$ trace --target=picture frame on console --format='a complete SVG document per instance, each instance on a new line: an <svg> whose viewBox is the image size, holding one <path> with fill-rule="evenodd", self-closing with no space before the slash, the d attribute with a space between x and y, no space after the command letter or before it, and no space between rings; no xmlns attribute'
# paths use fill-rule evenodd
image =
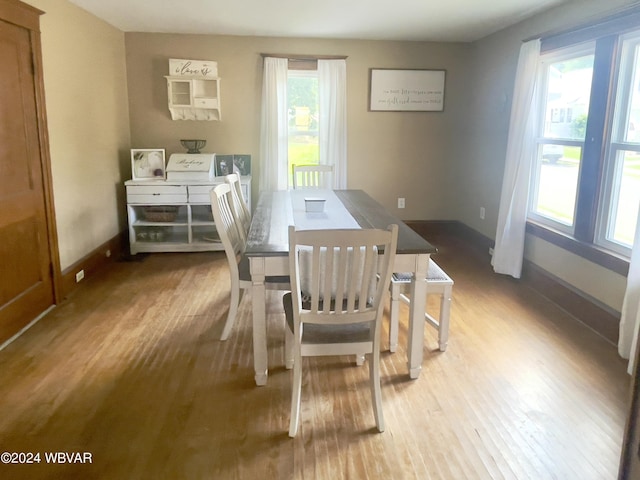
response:
<svg viewBox="0 0 640 480"><path fill-rule="evenodd" d="M132 179L137 181L166 180L165 149L131 149L131 157Z"/></svg>

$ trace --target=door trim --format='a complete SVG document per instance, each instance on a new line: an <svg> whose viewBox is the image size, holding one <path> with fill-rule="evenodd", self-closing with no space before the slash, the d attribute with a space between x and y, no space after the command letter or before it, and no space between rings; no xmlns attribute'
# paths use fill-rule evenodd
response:
<svg viewBox="0 0 640 480"><path fill-rule="evenodd" d="M35 92L34 91L36 111L38 137L40 145L40 160L44 193L45 210L47 233L47 243L51 261L50 272L53 288L53 296L54 304L59 304L62 298L61 285L61 271L53 192L53 185L46 111L40 27L40 17L44 12L18 0L8 0L0 3L0 20L19 26L29 31L31 46L31 57L33 69Z"/></svg>

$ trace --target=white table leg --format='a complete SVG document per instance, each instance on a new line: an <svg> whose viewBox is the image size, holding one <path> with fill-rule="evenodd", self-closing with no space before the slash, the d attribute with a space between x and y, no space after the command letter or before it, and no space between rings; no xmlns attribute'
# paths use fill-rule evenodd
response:
<svg viewBox="0 0 640 480"><path fill-rule="evenodd" d="M252 297L253 341L253 349L255 377L256 386L266 386L268 375L267 332L266 331L266 309L265 274L265 262L264 258L258 257L250 257L250 269L252 281L251 293Z"/></svg>
<svg viewBox="0 0 640 480"><path fill-rule="evenodd" d="M429 262L430 254L421 254L416 257L415 269L411 285L410 293L411 297L409 317L408 346L408 366L410 378L415 379L419 377L422 367L424 343L424 328L425 320L424 316L426 305L427 283L425 280Z"/></svg>

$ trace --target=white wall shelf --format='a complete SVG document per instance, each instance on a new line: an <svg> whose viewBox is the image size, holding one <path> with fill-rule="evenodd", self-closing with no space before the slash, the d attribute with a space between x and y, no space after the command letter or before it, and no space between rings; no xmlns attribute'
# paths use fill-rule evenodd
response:
<svg viewBox="0 0 640 480"><path fill-rule="evenodd" d="M220 78L216 77L209 77L203 78L179 76L166 76L168 93L168 106L173 120L202 120L217 121L221 120L220 95Z"/></svg>

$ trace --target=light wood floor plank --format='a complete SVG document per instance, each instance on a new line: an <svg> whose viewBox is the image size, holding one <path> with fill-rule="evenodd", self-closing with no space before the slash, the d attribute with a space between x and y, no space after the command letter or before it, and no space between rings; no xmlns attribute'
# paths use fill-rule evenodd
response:
<svg viewBox="0 0 640 480"><path fill-rule="evenodd" d="M387 324L383 332L381 366L385 433L376 433L368 381L368 364L360 367L349 357L304 359L300 432L295 439L288 438L291 374L283 365L284 319L279 295L268 292L269 385L256 388L253 378L250 295L242 299L235 328L226 343L219 340L227 309L229 282L224 256L220 253L153 254L119 262L81 286L67 302L58 307L0 353L0 447L5 452L91 452L94 463L87 465L0 465L0 478L23 479L77 478L90 479L332 479L599 480L616 478L628 399L629 378L614 346L518 281L492 274L488 258L461 239L444 234L428 239L439 248L438 262L455 281L448 351L438 352L435 331L425 330L425 358L420 379L409 380L406 366L407 308L402 306L398 352L389 354ZM438 303L431 297L427 308L438 310Z"/></svg>

